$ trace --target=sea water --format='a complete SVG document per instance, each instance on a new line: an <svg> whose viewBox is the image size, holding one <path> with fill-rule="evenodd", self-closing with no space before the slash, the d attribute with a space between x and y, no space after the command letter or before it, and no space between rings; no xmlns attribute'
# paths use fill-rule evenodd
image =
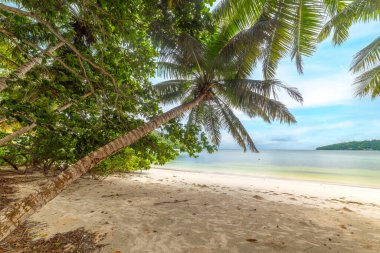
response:
<svg viewBox="0 0 380 253"><path fill-rule="evenodd" d="M316 181L349 185L364 186L380 188L380 151L327 151L305 150L264 150L257 154L248 152L245 153L239 150L220 150L212 154L202 153L196 158L190 158L187 154L182 154L175 160L163 166L163 168L170 169L203 172L234 174L264 177L268 177Z"/></svg>

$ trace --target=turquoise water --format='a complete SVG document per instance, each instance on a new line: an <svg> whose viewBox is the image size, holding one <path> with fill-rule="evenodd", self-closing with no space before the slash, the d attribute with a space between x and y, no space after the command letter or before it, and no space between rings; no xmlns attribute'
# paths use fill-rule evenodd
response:
<svg viewBox="0 0 380 253"><path fill-rule="evenodd" d="M244 153L238 150L221 150L213 154L201 153L198 158L189 158L186 154L181 155L178 159L164 166L163 168L193 171L247 175L294 179L310 180L352 185L376 187L380 187L380 151L321 151L307 150L303 151L285 150L274 150L262 151L258 154L250 153Z"/></svg>

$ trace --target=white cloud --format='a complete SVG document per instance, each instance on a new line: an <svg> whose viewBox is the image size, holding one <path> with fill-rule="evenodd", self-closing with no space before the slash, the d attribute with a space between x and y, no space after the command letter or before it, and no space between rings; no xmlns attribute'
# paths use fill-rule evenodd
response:
<svg viewBox="0 0 380 253"><path fill-rule="evenodd" d="M282 94L280 98L282 102L286 104L289 108L302 107L300 106L306 107L325 106L329 105L346 104L354 98L354 88L352 85L355 77L350 74L343 70L333 75L327 75L316 78L306 79L302 80L302 77L296 78L289 78L283 73L279 73L279 79L285 81L289 86L298 88L304 99L303 106L290 98L285 94Z"/></svg>

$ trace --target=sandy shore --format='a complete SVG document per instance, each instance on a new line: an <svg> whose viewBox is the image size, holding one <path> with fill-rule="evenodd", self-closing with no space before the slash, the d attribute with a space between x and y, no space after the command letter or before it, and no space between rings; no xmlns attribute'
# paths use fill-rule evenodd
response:
<svg viewBox="0 0 380 253"><path fill-rule="evenodd" d="M346 252L380 252L380 189L374 189L323 184L319 183L239 176L186 172L154 169L140 174L113 176L101 181L84 178L75 183L28 220L44 225L33 227L38 238L47 238L58 232L66 232L82 227L90 231L106 234L102 243L108 244L100 252L113 252L118 251L122 253L145 252L192 252L197 253L216 252Z"/></svg>

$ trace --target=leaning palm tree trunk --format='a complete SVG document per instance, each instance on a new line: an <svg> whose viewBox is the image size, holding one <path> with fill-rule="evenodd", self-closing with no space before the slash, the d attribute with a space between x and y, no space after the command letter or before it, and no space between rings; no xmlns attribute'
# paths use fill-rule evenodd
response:
<svg viewBox="0 0 380 253"><path fill-rule="evenodd" d="M11 204L0 212L0 241L8 235L20 224L44 205L58 195L63 190L80 177L96 165L101 161L114 154L126 147L136 142L163 124L191 109L199 105L205 98L207 94L201 94L192 101L176 107L161 115L156 117L125 135L116 139L86 156L51 180L39 189L37 193L32 194L21 200Z"/></svg>
<svg viewBox="0 0 380 253"><path fill-rule="evenodd" d="M8 135L0 140L0 147L5 145L8 142L28 132L33 129L38 125L35 122L18 130L9 135Z"/></svg>
<svg viewBox="0 0 380 253"><path fill-rule="evenodd" d="M23 78L26 74L28 72L37 64L41 64L43 57L45 54L49 55L61 47L65 44L64 42L60 42L55 45L43 51L40 55L33 58L29 61L21 66L16 70L11 78L0 78L0 91L1 91L7 88L8 86L6 82L10 79L19 79Z"/></svg>
<svg viewBox="0 0 380 253"><path fill-rule="evenodd" d="M8 142L28 132L38 126L37 125L35 122L18 130L9 135L5 136L4 138L0 139L0 147L5 145ZM72 103L68 103L57 109L58 112L61 112L69 108L74 104ZM91 92L86 94L82 97L84 99L91 95L92 94Z"/></svg>

